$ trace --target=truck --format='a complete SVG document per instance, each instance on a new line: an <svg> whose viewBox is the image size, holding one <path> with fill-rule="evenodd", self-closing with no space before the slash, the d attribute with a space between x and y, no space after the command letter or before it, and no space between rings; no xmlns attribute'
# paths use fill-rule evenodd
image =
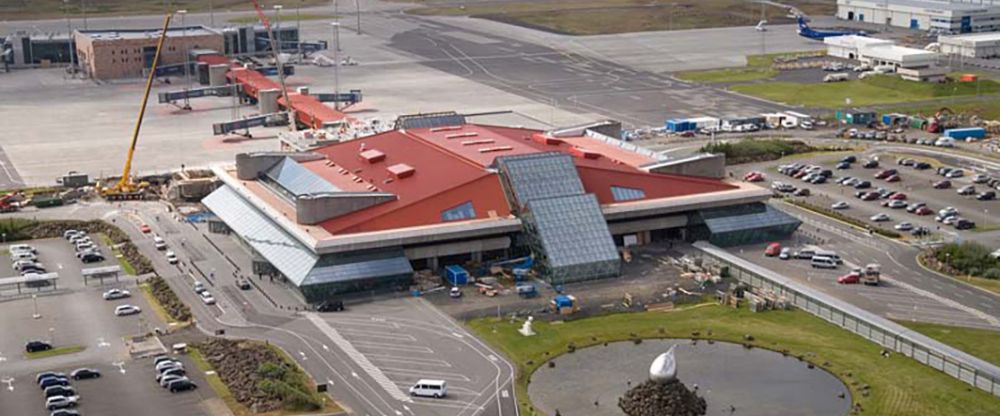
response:
<svg viewBox="0 0 1000 416"><path fill-rule="evenodd" d="M864 269L860 271L861 278L861 282L866 285L875 286L879 285L880 277L880 265L873 263L866 265Z"/></svg>
<svg viewBox="0 0 1000 416"><path fill-rule="evenodd" d="M845 73L834 73L826 75L823 79L823 82L836 82L847 81L849 78L849 74Z"/></svg>
<svg viewBox="0 0 1000 416"><path fill-rule="evenodd" d="M985 138L986 130L981 127L970 127L968 128L954 128L946 129L943 134L946 136L956 140L963 140L971 138L976 139L981 139Z"/></svg>

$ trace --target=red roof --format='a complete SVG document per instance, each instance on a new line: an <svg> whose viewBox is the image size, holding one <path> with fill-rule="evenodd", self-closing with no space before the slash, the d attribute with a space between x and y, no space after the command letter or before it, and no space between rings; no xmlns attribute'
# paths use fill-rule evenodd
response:
<svg viewBox="0 0 1000 416"><path fill-rule="evenodd" d="M332 234L346 234L443 223L442 212L466 203L471 203L477 219L509 216L510 212L498 175L488 168L498 156L554 151L571 154L586 191L596 195L601 204L625 203L615 200L611 188L620 187L641 190L646 200L729 190L738 188L719 180L678 175L648 173L627 163L647 160L647 156L626 157L627 150L588 138L565 140L531 137L535 130L477 125L465 125L461 127L392 131L361 139L334 144L313 150L327 159L302 163L305 167L344 191L355 192L377 191L395 194L397 199L325 221L318 224Z"/></svg>
<svg viewBox="0 0 1000 416"><path fill-rule="evenodd" d="M197 60L200 62L204 62L210 65L227 64L231 63L230 59L220 54L203 54L198 56Z"/></svg>

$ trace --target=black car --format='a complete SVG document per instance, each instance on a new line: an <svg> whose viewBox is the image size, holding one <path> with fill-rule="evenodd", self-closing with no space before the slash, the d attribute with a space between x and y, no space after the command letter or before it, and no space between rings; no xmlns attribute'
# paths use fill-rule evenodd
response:
<svg viewBox="0 0 1000 416"><path fill-rule="evenodd" d="M322 312L337 312L344 311L344 306L342 301L338 300L332 300L328 301L325 301L317 306L317 311Z"/></svg>
<svg viewBox="0 0 1000 416"><path fill-rule="evenodd" d="M105 258L102 254L98 253L84 253L79 259L84 263L92 263L101 262L105 260Z"/></svg>
<svg viewBox="0 0 1000 416"><path fill-rule="evenodd" d="M30 353L44 351L52 349L52 345L46 342L42 341L35 340L30 342L26 343L25 348L26 352Z"/></svg>
<svg viewBox="0 0 1000 416"><path fill-rule="evenodd" d="M869 181L864 181L860 182L853 187L856 189L867 189L871 187L871 182Z"/></svg>
<svg viewBox="0 0 1000 416"><path fill-rule="evenodd" d="M840 160L841 163L848 163L848 164L857 162L857 158L855 156L851 155L845 157Z"/></svg>
<svg viewBox="0 0 1000 416"><path fill-rule="evenodd" d="M819 175L825 178L829 178L833 176L833 171L829 169L824 169L826 170L822 170L819 174L821 174Z"/></svg>
<svg viewBox="0 0 1000 416"><path fill-rule="evenodd" d="M173 393L183 391L194 390L198 386L189 380L185 379L180 379L169 383L168 386L169 391Z"/></svg>
<svg viewBox="0 0 1000 416"><path fill-rule="evenodd" d="M49 416L80 416L80 413L75 410L69 409L58 409L49 414L51 415Z"/></svg>
<svg viewBox="0 0 1000 416"><path fill-rule="evenodd" d="M869 161L865 161L862 165L863 168L867 168L869 169L874 168L878 168L879 166L879 162L875 160L867 160Z"/></svg>
<svg viewBox="0 0 1000 416"><path fill-rule="evenodd" d="M44 390L49 387L54 386L69 386L70 384L69 380L63 377L49 377L41 380L39 384L40 389Z"/></svg>
<svg viewBox="0 0 1000 416"><path fill-rule="evenodd" d="M965 230L975 228L976 224L972 221L964 219L959 219L959 220L955 222L954 227L959 230Z"/></svg>
<svg viewBox="0 0 1000 416"><path fill-rule="evenodd" d="M36 383L40 383L42 379L54 376L65 378L66 376L65 374L60 372L46 371L47 372L42 372L37 374L36 377Z"/></svg>
<svg viewBox="0 0 1000 416"><path fill-rule="evenodd" d="M983 201L994 200L996 199L996 193L993 191L987 191L981 193L977 195L976 199L979 200Z"/></svg>
<svg viewBox="0 0 1000 416"><path fill-rule="evenodd" d="M825 176L818 176L809 181L809 183L814 184L823 184L827 181L827 177Z"/></svg>
<svg viewBox="0 0 1000 416"><path fill-rule="evenodd" d="M949 173L953 170L953 168L945 167L939 167L937 170L937 174L943 176L947 175Z"/></svg>
<svg viewBox="0 0 1000 416"><path fill-rule="evenodd" d="M919 162L912 167L917 170L926 170L931 168L933 166L929 163L925 162Z"/></svg>
<svg viewBox="0 0 1000 416"><path fill-rule="evenodd" d="M98 370L89 368L80 368L70 373L70 377L76 380L95 378L100 378L101 374Z"/></svg>
<svg viewBox="0 0 1000 416"><path fill-rule="evenodd" d="M839 163L835 165L835 169L842 170L849 169L851 168L851 164L846 162L839 162Z"/></svg>
<svg viewBox="0 0 1000 416"><path fill-rule="evenodd" d="M44 395L46 399L51 397L58 396L64 396L68 397L77 395L77 393L73 387L69 386L64 386L59 385L55 386L50 386L44 390Z"/></svg>

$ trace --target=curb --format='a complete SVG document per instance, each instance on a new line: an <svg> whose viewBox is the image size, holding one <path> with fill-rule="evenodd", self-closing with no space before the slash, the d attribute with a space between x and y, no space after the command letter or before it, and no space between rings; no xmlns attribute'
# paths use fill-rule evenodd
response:
<svg viewBox="0 0 1000 416"><path fill-rule="evenodd" d="M867 233L869 230L865 229L853 224L848 223L833 217L831 217L821 212L804 207L799 206L788 202L781 198L781 203L803 210L841 224L852 228L853 229ZM901 239L896 239L885 236L879 233L872 232L869 236L875 236L890 242L896 243L908 247L913 247Z"/></svg>
<svg viewBox="0 0 1000 416"><path fill-rule="evenodd" d="M1000 297L1000 294L974 285L970 283L963 281L958 277L945 274L932 269L924 265L920 258L920 254L923 254L919 252L915 259L918 266L926 271L959 283L963 285L977 290L989 295L996 297Z"/></svg>

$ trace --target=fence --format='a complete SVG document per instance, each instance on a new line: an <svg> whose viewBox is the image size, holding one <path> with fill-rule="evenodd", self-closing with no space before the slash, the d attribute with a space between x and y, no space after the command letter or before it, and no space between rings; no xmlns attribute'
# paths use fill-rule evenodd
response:
<svg viewBox="0 0 1000 416"><path fill-rule="evenodd" d="M766 290L782 295L797 307L891 350L904 355L996 396L1000 396L1000 368L992 364L951 347L853 305L807 287L793 280L738 257L704 241L693 244L709 257L729 267L730 275L755 288Z"/></svg>

